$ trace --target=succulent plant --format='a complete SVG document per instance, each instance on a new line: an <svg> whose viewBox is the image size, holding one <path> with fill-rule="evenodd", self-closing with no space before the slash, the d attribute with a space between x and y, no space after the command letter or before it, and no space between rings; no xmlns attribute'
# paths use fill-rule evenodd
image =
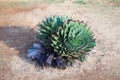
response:
<svg viewBox="0 0 120 80"><path fill-rule="evenodd" d="M53 17L49 17L44 20L40 23L38 25L38 33L37 37L42 41L43 41L45 46L49 49L52 49L55 55L57 55L63 58L65 58L69 60L70 59L78 59L82 61L86 60L85 59L86 52L91 51L91 50L96 44L93 33L93 32L89 30L91 29L87 27L87 25L82 22L77 21L67 18L69 17L55 16L51 16Z"/></svg>
<svg viewBox="0 0 120 80"><path fill-rule="evenodd" d="M53 16L51 17L49 17L44 20L40 23L38 25L38 33L37 37L42 41L45 42L45 46L48 48L52 47L51 46L52 40L51 42L52 35L57 33L59 30L58 31L59 27L63 26L64 23L67 19L67 17Z"/></svg>

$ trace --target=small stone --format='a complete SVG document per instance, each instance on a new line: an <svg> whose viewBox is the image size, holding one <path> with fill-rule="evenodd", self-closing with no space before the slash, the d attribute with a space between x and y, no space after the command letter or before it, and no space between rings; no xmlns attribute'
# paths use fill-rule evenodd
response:
<svg viewBox="0 0 120 80"><path fill-rule="evenodd" d="M92 52L96 53L97 51L98 50L94 50L93 48Z"/></svg>
<svg viewBox="0 0 120 80"><path fill-rule="evenodd" d="M41 48L41 45L38 43L33 43L33 47L37 48Z"/></svg>
<svg viewBox="0 0 120 80"><path fill-rule="evenodd" d="M51 55L47 58L46 63L47 65L51 65L52 64L53 58L55 56Z"/></svg>
<svg viewBox="0 0 120 80"><path fill-rule="evenodd" d="M78 68L80 67L81 62L77 60L75 60L73 64L73 67Z"/></svg>
<svg viewBox="0 0 120 80"><path fill-rule="evenodd" d="M11 50L15 50L15 48L10 48Z"/></svg>
<svg viewBox="0 0 120 80"><path fill-rule="evenodd" d="M41 66L44 66L48 57L46 53L40 53L36 58L36 59Z"/></svg>
<svg viewBox="0 0 120 80"><path fill-rule="evenodd" d="M62 58L58 57L56 59L57 67L61 69L65 69L66 67L65 62Z"/></svg>
<svg viewBox="0 0 120 80"><path fill-rule="evenodd" d="M28 51L28 53L30 53L39 49L35 48L31 47L33 48L29 48Z"/></svg>
<svg viewBox="0 0 120 80"><path fill-rule="evenodd" d="M36 58L39 64L39 65L44 66L45 64L44 60L43 60L42 56L37 56Z"/></svg>
<svg viewBox="0 0 120 80"><path fill-rule="evenodd" d="M35 50L31 52L27 55L29 58L35 59L40 53L39 52L39 51L40 50Z"/></svg>

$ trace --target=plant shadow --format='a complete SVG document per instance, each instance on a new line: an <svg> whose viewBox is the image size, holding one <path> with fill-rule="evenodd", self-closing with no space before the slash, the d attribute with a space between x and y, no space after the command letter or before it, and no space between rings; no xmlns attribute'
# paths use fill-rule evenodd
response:
<svg viewBox="0 0 120 80"><path fill-rule="evenodd" d="M8 47L13 48L19 52L19 54L17 54L20 59L21 57L21 61L22 59L23 61L31 64L36 64L34 62L27 57L27 51L30 46L32 46L32 43L35 42L35 33L36 35L35 29L25 26L0 26L0 41L4 42Z"/></svg>

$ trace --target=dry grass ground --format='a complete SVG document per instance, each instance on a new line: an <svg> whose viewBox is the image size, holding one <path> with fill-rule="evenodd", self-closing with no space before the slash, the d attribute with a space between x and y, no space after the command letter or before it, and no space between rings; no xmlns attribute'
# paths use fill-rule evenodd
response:
<svg viewBox="0 0 120 80"><path fill-rule="evenodd" d="M0 0L0 80L120 80L120 43L120 12L119 1L114 3L110 1L114 1L112 0L85 0L84 2L85 4L81 3L77 4L74 0L69 1L69 0L64 1L56 2L56 0L50 0L51 2L39 0L32 1L26 0L19 0L21 1L13 0ZM27 53L27 48L31 46L31 44L35 41L35 37L36 25L39 22L44 18L51 15L64 15L71 16L76 19L83 20L88 23L88 24L93 32L94 32L97 44L95 48L96 52L95 52L87 57L87 61L86 61L79 66L75 66L68 68L65 70L61 70L53 68L47 68L41 69L35 62L28 59L26 55Z"/></svg>

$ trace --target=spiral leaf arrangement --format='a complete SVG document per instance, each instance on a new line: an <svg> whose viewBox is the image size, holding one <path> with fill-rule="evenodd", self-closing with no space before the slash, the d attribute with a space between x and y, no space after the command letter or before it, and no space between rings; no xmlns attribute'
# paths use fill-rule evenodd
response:
<svg viewBox="0 0 120 80"><path fill-rule="evenodd" d="M96 44L93 33L93 32L89 30L91 29L87 27L87 25L82 22L75 20L67 18L69 17L57 16L51 16L53 17L49 17L44 20L40 23L38 25L38 32L37 36L42 42L43 40L44 45L48 50L52 50L53 51L52 54L54 54L54 57L59 56L65 60L66 60L66 62L70 60L71 59L77 59L81 61L84 61L85 59L86 52L87 52L91 51L92 47L93 49L95 45L96 47Z"/></svg>

